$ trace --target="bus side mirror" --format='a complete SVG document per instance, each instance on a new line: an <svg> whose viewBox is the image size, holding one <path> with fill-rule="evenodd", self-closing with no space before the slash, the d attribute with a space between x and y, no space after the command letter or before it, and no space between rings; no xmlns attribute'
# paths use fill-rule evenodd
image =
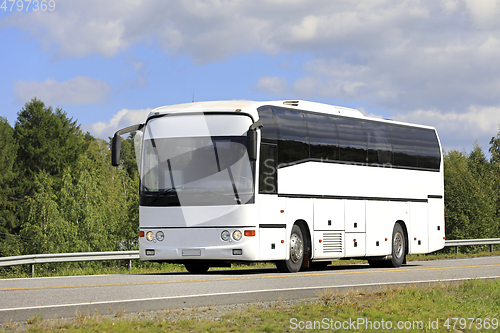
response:
<svg viewBox="0 0 500 333"><path fill-rule="evenodd" d="M119 166L120 162L120 153L122 140L121 136L116 133L115 134L112 140L112 165L115 166Z"/></svg>
<svg viewBox="0 0 500 333"><path fill-rule="evenodd" d="M257 157L257 132L254 128L253 130L249 130L247 134L247 150L250 162L251 161L256 161Z"/></svg>
<svg viewBox="0 0 500 333"><path fill-rule="evenodd" d="M251 125L247 133L247 150L250 162L251 161L256 161L257 159L257 146L258 142L257 137L257 129L263 127L263 123L261 119Z"/></svg>
<svg viewBox="0 0 500 333"><path fill-rule="evenodd" d="M133 131L138 131L142 129L144 126L144 124L137 124L135 125L129 126L120 130L115 133L113 139L112 138L111 157L112 161L111 161L113 166L119 166L120 162L120 153L122 140L123 139L119 136Z"/></svg>

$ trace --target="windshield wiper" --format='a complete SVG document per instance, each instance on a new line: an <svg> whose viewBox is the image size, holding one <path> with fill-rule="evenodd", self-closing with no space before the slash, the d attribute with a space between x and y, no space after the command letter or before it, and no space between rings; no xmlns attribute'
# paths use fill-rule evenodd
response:
<svg viewBox="0 0 500 333"><path fill-rule="evenodd" d="M177 196L177 192L180 190L204 190L207 188L203 187L191 187L179 186L179 187L167 189L162 190L155 193L152 197L148 203L149 204L150 204L158 199L158 198L168 196ZM217 194L214 192L209 192L212 193Z"/></svg>
<svg viewBox="0 0 500 333"><path fill-rule="evenodd" d="M172 196L177 195L177 189L173 188L169 189L166 189L162 191L160 191L153 195L153 196L149 202L147 203L150 204L158 199L158 198L166 196Z"/></svg>

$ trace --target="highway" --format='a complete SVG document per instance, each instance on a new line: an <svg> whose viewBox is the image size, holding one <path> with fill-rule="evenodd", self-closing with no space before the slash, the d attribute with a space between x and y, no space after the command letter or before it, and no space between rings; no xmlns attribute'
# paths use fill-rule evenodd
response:
<svg viewBox="0 0 500 333"><path fill-rule="evenodd" d="M38 314L43 318L73 317L79 313L92 314L114 314L120 311L130 312L195 307L226 304L241 304L253 302L316 298L323 290L352 288L361 289L373 289L396 285L457 281L475 278L500 278L500 256L428 261L413 261L399 268L371 268L366 264L331 266L321 270L313 270L289 274L279 273L276 269L214 270L202 275L195 275L181 272L169 273L88 276L66 277L10 279L0 279L0 322L23 321Z"/></svg>

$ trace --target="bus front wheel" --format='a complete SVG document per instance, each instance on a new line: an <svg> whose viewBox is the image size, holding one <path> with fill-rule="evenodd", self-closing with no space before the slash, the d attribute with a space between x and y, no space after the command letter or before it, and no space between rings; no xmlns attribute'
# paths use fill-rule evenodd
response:
<svg viewBox="0 0 500 333"><path fill-rule="evenodd" d="M302 231L298 225L294 225L291 232L290 241L290 257L286 260L276 262L276 266L279 271L285 273L289 273L298 272L301 268L304 257L304 243Z"/></svg>
<svg viewBox="0 0 500 333"><path fill-rule="evenodd" d="M190 262L185 262L184 265L187 271L193 274L201 274L205 273L209 270L210 266L202 261L194 261Z"/></svg>

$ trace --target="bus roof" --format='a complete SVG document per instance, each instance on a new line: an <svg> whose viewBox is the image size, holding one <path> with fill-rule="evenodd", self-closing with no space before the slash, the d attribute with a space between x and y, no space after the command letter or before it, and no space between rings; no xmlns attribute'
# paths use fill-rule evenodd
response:
<svg viewBox="0 0 500 333"><path fill-rule="evenodd" d="M223 101L212 101L196 102L164 106L153 109L148 116L148 118L164 114L179 112L221 112L244 112L250 114L254 119L258 119L257 109L263 106L270 106L283 107L305 111L317 112L327 114L344 116L384 122L388 123L434 129L432 126L420 125L396 121L389 119L371 117L367 117L360 111L355 109L301 100L256 101L242 100L227 100Z"/></svg>
<svg viewBox="0 0 500 333"><path fill-rule="evenodd" d="M313 102L298 100L264 101L232 100L226 101L213 101L186 103L159 107L151 111L149 117L157 115L180 111L184 112L227 111L242 111L252 114L256 113L256 109L262 106L275 106L317 112L354 117L364 117L360 111L354 109Z"/></svg>

